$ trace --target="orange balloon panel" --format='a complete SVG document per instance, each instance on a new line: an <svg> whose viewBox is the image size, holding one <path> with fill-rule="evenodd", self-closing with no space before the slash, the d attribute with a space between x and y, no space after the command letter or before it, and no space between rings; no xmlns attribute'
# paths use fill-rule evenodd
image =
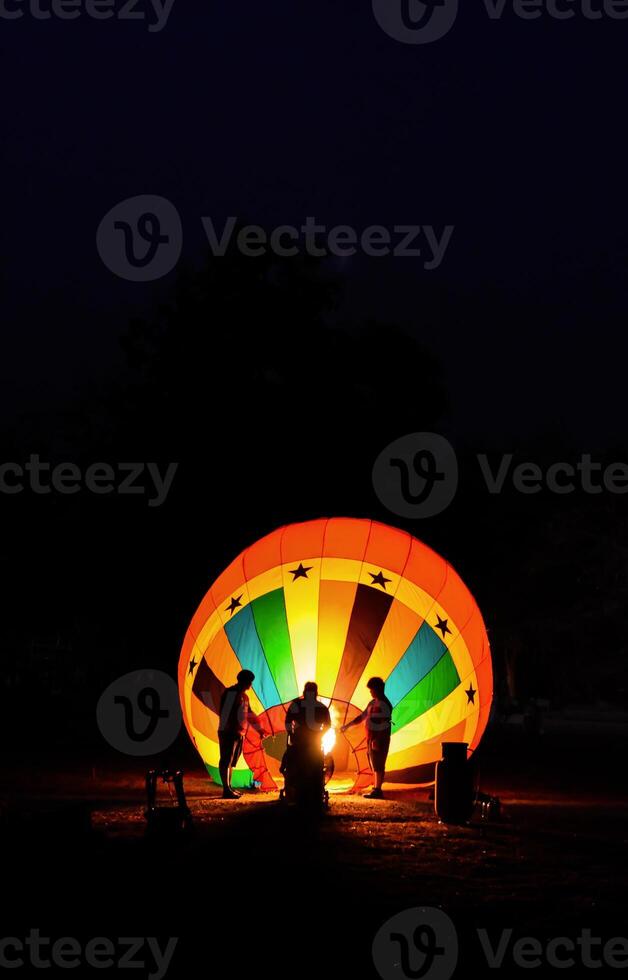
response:
<svg viewBox="0 0 628 980"><path fill-rule="evenodd" d="M445 560L406 532L369 520L332 518L281 527L244 551L216 580L199 606L186 635L179 663L179 687L186 726L212 776L218 780L217 716L223 689L235 683L237 671L246 667L256 675L250 697L252 710L276 720L291 700L300 695L305 681L317 681L320 697L332 703L333 713L346 717L364 708L370 697L366 684L371 675L383 677L393 709L387 780L430 782L443 740L467 741L472 751L478 744L487 722L492 696L492 672L488 639L480 611L462 580ZM234 776L234 785L258 784L270 789L277 766L251 733ZM356 755L354 768L364 782L364 757Z"/></svg>

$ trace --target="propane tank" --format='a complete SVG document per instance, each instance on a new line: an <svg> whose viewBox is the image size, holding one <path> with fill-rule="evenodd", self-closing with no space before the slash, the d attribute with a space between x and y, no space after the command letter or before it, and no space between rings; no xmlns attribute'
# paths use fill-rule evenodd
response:
<svg viewBox="0 0 628 980"><path fill-rule="evenodd" d="M474 792L472 768L467 758L468 743L460 742L443 742L442 747L442 760L436 764L435 793L434 797L436 814L443 823L464 824L471 818L474 804Z"/></svg>

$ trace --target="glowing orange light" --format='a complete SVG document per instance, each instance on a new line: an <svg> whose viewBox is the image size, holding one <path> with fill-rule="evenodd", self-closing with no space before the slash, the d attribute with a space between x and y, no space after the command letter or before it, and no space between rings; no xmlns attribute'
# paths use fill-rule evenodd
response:
<svg viewBox="0 0 628 980"><path fill-rule="evenodd" d="M336 733L334 729L330 728L325 733L322 740L323 750L325 754L329 754L333 749L335 745L336 741Z"/></svg>

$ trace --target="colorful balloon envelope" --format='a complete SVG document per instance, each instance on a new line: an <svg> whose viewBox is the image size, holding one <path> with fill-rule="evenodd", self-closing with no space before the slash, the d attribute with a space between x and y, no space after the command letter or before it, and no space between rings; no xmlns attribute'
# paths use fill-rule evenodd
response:
<svg viewBox="0 0 628 980"><path fill-rule="evenodd" d="M285 746L285 712L309 680L317 681L320 698L328 705L337 734L334 750L338 788L357 790L371 782L363 724L340 734L338 729L364 709L371 698L366 684L373 675L384 679L393 710L387 781L429 784L444 741L467 742L470 752L478 745L487 723L492 697L492 671L488 637L478 606L459 576L444 559L406 532L370 520L331 518L284 526L243 551L209 589L194 616L184 640L179 665L179 688L185 724L210 774L218 782L218 728L220 699L225 688L235 683L237 673L245 667L256 674L249 700L270 737L262 741L250 726L232 783L236 786L256 785L266 791L278 788L280 762Z"/></svg>

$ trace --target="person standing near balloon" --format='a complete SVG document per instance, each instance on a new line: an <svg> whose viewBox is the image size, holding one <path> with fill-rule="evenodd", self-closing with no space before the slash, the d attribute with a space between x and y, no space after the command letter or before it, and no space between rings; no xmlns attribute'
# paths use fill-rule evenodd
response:
<svg viewBox="0 0 628 980"><path fill-rule="evenodd" d="M386 761L390 745L391 729L392 705L385 693L385 681L379 677L371 677L367 684L372 699L364 710L350 722L341 727L341 732L345 732L349 728L364 721L367 735L369 763L374 774L375 784L373 790L364 796L368 799L383 799L383 793L382 788L385 776Z"/></svg>
<svg viewBox="0 0 628 980"><path fill-rule="evenodd" d="M296 738L303 737L320 744L320 735L325 733L331 726L331 718L329 710L318 698L318 685L314 682L307 682L304 687L303 695L292 702L287 710L285 723L286 731L290 734L294 733Z"/></svg>
<svg viewBox="0 0 628 980"><path fill-rule="evenodd" d="M236 766L242 752L245 734L249 723L263 739L266 734L257 717L251 709L247 692L251 687L255 677L252 671L244 669L237 674L237 683L223 691L220 703L220 717L218 729L219 749L220 747L219 771L223 789L223 799L236 799L242 796L231 787L232 769Z"/></svg>

